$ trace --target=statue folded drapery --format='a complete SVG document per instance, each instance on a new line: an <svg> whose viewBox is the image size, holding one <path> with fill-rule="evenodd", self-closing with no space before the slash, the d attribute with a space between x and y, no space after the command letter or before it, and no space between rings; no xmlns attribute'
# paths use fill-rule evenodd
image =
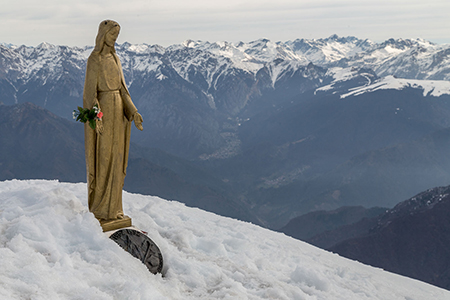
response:
<svg viewBox="0 0 450 300"><path fill-rule="evenodd" d="M128 158L131 124L133 119L137 128L142 130L142 118L132 101L128 90L126 86L120 61L115 51L114 45L120 30L119 24L110 20L106 20L100 23L95 47L87 62L83 99L83 107L90 109L96 104L103 113L102 121L98 121L95 131L85 123L85 148L87 175L89 209L100 222L105 221L123 219L124 215L122 205L122 190L125 178Z"/></svg>

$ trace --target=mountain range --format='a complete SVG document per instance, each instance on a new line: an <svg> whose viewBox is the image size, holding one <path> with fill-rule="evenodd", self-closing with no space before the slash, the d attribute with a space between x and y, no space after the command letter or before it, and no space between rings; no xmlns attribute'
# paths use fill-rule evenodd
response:
<svg viewBox="0 0 450 300"><path fill-rule="evenodd" d="M272 228L279 228L296 216L318 209L335 209L345 205L383 206L390 207L427 188L447 184L450 179L447 154L446 132L450 110L449 45L438 45L422 40L391 39L381 43L350 37L332 36L322 39L275 42L264 39L243 43L188 41L170 46L121 44L116 46L133 100L144 118L144 132L133 132L132 140L140 156L130 156L130 168L135 165L137 172L129 171L130 183L136 191L154 194L159 191L170 194L171 186L160 183L157 178L166 170L186 192L173 194L168 198L188 202L196 197L193 191L187 193L194 177L205 190L214 191L216 201L208 204L211 210L225 202L229 202L226 215L238 215L228 211L233 206L249 219ZM0 45L0 102L11 108L12 120L3 114L0 122L14 123L14 109L20 109L22 103L30 102L64 118L71 119L73 109L81 104L86 60L92 48L59 46L43 43L36 47ZM57 164L49 157L45 164L62 165L58 174L68 174L71 167L83 165L80 160L69 165ZM60 143L69 145L67 149L78 149L78 158L82 160L82 140L79 135L77 144L60 139ZM20 165L19 157L5 150L0 153L9 164ZM17 168L1 169L6 178L21 178ZM147 158L165 156L165 163L156 164ZM175 163L168 167L169 162L177 162L190 168L175 170ZM20 146L20 138L11 134L10 142ZM78 136L68 123L67 135ZM64 181L65 175L51 175ZM190 175L202 173L201 178Z"/></svg>

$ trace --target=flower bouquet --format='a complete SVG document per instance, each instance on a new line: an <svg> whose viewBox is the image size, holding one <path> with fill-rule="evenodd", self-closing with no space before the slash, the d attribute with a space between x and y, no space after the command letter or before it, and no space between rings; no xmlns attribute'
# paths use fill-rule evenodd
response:
<svg viewBox="0 0 450 300"><path fill-rule="evenodd" d="M89 122L89 126L93 129L96 130L97 120L101 121L103 114L100 110L97 104L95 105L94 105L92 109L86 109L79 106L78 105L78 110L74 110L73 113L73 118L77 121L79 121L83 123Z"/></svg>

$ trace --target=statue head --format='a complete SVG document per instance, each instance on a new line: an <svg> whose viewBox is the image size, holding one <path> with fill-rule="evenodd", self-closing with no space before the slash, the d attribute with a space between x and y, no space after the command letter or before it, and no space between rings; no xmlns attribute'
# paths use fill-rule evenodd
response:
<svg viewBox="0 0 450 300"><path fill-rule="evenodd" d="M115 50L114 45L120 31L120 26L117 22L110 20L103 20L99 25L98 33L96 39L96 44L93 52L98 52L99 54L102 50L105 44L106 44L111 47L113 52L115 52Z"/></svg>

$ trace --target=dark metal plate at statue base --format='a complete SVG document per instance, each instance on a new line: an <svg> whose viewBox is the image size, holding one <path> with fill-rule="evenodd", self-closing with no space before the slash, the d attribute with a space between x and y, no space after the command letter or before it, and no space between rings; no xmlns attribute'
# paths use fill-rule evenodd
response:
<svg viewBox="0 0 450 300"><path fill-rule="evenodd" d="M163 258L161 252L155 243L146 235L138 230L132 229L126 228L128 229L121 229L112 234L110 237L114 241L125 250L138 259L146 265L150 272L154 274L161 273L163 266Z"/></svg>

